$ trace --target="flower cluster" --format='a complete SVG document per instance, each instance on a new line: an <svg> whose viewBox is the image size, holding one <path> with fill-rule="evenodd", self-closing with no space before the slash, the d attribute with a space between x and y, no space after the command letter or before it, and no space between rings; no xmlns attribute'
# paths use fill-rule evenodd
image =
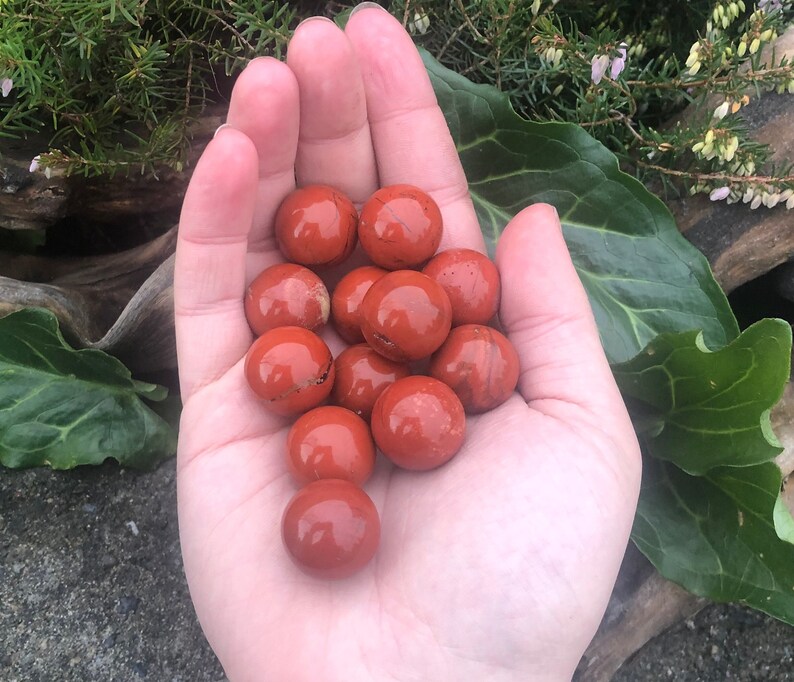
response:
<svg viewBox="0 0 794 682"><path fill-rule="evenodd" d="M730 186L722 186L711 190L709 196L712 201L726 200L730 204L741 202L749 205L750 210L754 210L763 205L768 208L773 208L778 205L784 205L787 210L794 210L794 189L790 188L779 192L771 185L755 184L748 186L743 192L737 190ZM707 186L700 186L696 191L707 191Z"/></svg>
<svg viewBox="0 0 794 682"><path fill-rule="evenodd" d="M782 0L758 0L758 8L763 10L767 12L774 12L782 9L783 5Z"/></svg>
<svg viewBox="0 0 794 682"><path fill-rule="evenodd" d="M717 3L712 12L712 17L711 21L707 23L707 31L712 31L715 26L727 29L734 21L740 17L740 14L746 11L745 3L741 0L732 1L725 5Z"/></svg>
<svg viewBox="0 0 794 682"><path fill-rule="evenodd" d="M542 59L551 66L555 68L559 66L564 55L563 49L553 46L549 46L542 54Z"/></svg>
<svg viewBox="0 0 794 682"><path fill-rule="evenodd" d="M33 173L41 170L47 179L50 179L52 174L52 170L50 166L41 166L41 155L36 155L32 160L29 168L29 172Z"/></svg>
<svg viewBox="0 0 794 682"><path fill-rule="evenodd" d="M726 162L732 161L739 147L739 137L726 130L716 129L710 128L706 133L704 139L696 143L692 147L692 151L698 156L707 160L711 160L717 158Z"/></svg>
<svg viewBox="0 0 794 682"><path fill-rule="evenodd" d="M611 79L615 80L624 69L626 64L627 56L627 43L621 43L617 50L619 54L612 58L610 67L610 57L607 55L593 55L591 62L591 79L594 84L599 84L603 78L609 66Z"/></svg>
<svg viewBox="0 0 794 682"><path fill-rule="evenodd" d="M735 101L732 101L730 98L725 100L723 103L716 107L713 114L713 118L719 120L723 119L728 113L735 114L743 107L750 103L750 99L748 95L744 95Z"/></svg>
<svg viewBox="0 0 794 682"><path fill-rule="evenodd" d="M417 34L422 35L426 34L430 26L430 21L428 16L426 13L419 11L415 11L411 20L408 21L406 27L410 33L415 35Z"/></svg>

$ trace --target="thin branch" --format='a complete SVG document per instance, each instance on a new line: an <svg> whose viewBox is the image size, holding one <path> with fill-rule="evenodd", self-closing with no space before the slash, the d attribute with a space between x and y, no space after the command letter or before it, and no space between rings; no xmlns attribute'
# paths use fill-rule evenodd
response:
<svg viewBox="0 0 794 682"><path fill-rule="evenodd" d="M780 177L774 176L750 175L736 175L724 173L700 173L676 170L653 164L647 163L638 159L634 161L637 165L649 170L653 170L667 175L700 181L711 181L716 180L724 182L732 182L745 183L750 182L764 184L794 183L794 175L784 176Z"/></svg>
<svg viewBox="0 0 794 682"><path fill-rule="evenodd" d="M479 41L490 45L490 43L478 30L474 25L471 20L467 14L464 6L462 0L457 0L457 4L460 11L465 21L473 33Z"/></svg>
<svg viewBox="0 0 794 682"><path fill-rule="evenodd" d="M786 65L778 67L756 71L749 71L739 76L736 75L712 78L705 78L695 81L688 81L681 79L656 83L639 80L625 80L626 86L651 89L684 89L726 84L738 78L741 80L746 79L753 81L761 81L781 75L786 75L794 73L794 65Z"/></svg>

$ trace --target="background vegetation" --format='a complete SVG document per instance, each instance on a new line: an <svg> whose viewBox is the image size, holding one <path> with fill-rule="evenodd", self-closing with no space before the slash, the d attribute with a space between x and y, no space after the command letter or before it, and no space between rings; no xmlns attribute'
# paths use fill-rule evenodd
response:
<svg viewBox="0 0 794 682"><path fill-rule="evenodd" d="M532 120L564 120L578 123L617 154L627 169L646 181L660 181L665 190L711 193L714 198L772 206L782 201L794 206L794 179L790 166L769 166L769 149L751 140L738 112L751 98L767 90L794 92L794 66L764 49L793 18L790 3L777 0L713 2L708 0L649 0L594 3L581 0L423 0L394 0L384 3L441 63L476 82L493 84L507 94L518 112ZM19 136L34 131L45 132L49 142L33 169L59 169L65 173L104 174L135 171L155 174L159 166L182 170L190 147L191 125L208 103L225 99L232 78L252 57L267 53L280 55L298 19L318 10L316 3L239 0L1 0L0 5L0 78L8 95L0 100L0 136ZM690 102L699 107L684 123L669 123ZM334 17L351 3L328 2L320 9Z"/></svg>

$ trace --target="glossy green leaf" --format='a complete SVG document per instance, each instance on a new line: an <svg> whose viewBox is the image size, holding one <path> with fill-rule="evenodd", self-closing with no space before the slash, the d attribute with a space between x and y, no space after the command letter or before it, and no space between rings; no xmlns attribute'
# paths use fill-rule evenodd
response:
<svg viewBox="0 0 794 682"><path fill-rule="evenodd" d="M634 356L660 333L701 329L709 347L720 347L738 335L737 324L723 293L715 281L705 258L681 236L668 209L636 180L619 170L616 157L578 126L565 123L535 123L523 119L513 111L507 97L491 86L477 85L438 64L427 52L422 55L462 160L481 227L491 248L509 219L530 203L545 202L553 204L560 214L571 255L590 298L607 355L611 362L622 362Z"/></svg>
<svg viewBox="0 0 794 682"><path fill-rule="evenodd" d="M634 542L664 576L694 593L714 600L745 603L794 625L794 545L781 541L776 531L773 519L782 474L773 462L746 467L722 467L713 469L705 476L690 476L673 465L648 458L645 465L643 489L632 535Z"/></svg>
<svg viewBox="0 0 794 682"><path fill-rule="evenodd" d="M173 429L140 399L162 400L166 389L132 379L128 370L116 359L98 350L74 350L64 341L54 314L42 309L25 309L0 319L0 464L14 468L49 466L55 469L67 469L83 464L99 464L107 458L113 458L126 467L146 468L175 451L176 438Z"/></svg>
<svg viewBox="0 0 794 682"><path fill-rule="evenodd" d="M645 443L649 453L658 458L670 461L689 473L702 475L717 466L746 466L769 461L782 450L771 428L769 412L780 398L790 374L791 326L783 320L765 319L751 326L726 347L713 352L706 348L699 331L660 335L632 360L612 368L623 395L642 403L654 413L662 427L645 434Z"/></svg>

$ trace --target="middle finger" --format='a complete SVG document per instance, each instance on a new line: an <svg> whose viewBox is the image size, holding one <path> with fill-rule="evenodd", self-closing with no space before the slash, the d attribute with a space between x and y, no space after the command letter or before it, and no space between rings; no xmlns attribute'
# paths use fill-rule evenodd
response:
<svg viewBox="0 0 794 682"><path fill-rule="evenodd" d="M375 159L367 116L367 108L363 82L355 53L345 33L331 21L318 17L300 24L288 46L287 63L297 78L300 95L300 129L296 168L298 186L317 183L331 185L348 195L359 206L379 187Z"/></svg>

